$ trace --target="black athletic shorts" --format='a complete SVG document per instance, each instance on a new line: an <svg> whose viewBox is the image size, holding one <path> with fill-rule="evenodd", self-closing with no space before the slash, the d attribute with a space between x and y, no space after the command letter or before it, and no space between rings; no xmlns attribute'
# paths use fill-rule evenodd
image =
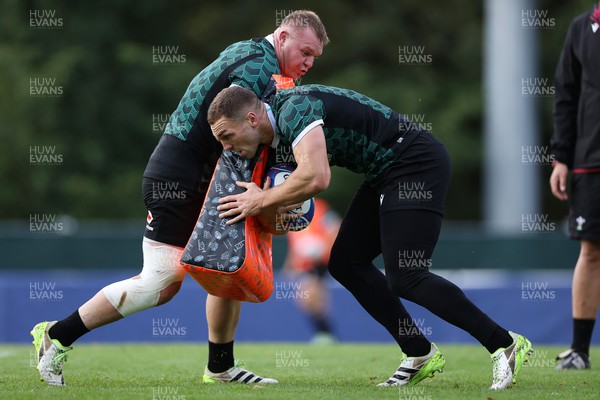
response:
<svg viewBox="0 0 600 400"><path fill-rule="evenodd" d="M569 230L571 239L600 241L600 173L576 173L572 175L571 184L569 219Z"/></svg>
<svg viewBox="0 0 600 400"><path fill-rule="evenodd" d="M160 242L180 247L185 247L198 219L204 200L208 186L197 191L185 188L178 182L172 182L143 178L142 190L145 204L148 211L144 237Z"/></svg>
<svg viewBox="0 0 600 400"><path fill-rule="evenodd" d="M379 194L380 200L379 215L389 211L408 209L420 209L429 210L443 215L446 195L450 180L451 168L450 158L443 144L432 135L422 131L392 165L383 172L373 181L363 183L376 189Z"/></svg>

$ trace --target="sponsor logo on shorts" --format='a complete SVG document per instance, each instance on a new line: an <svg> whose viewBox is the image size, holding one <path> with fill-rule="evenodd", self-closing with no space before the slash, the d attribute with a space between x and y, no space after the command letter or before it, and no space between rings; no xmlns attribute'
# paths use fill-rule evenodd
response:
<svg viewBox="0 0 600 400"><path fill-rule="evenodd" d="M586 221L586 219L584 217L580 216L578 216L576 220L577 224L576 230L578 231L582 231L583 229L583 225Z"/></svg>
<svg viewBox="0 0 600 400"><path fill-rule="evenodd" d="M146 229L147 229L153 232L154 228L150 226L151 222L153 221L153 217L151 212L152 211L148 210L147 220Z"/></svg>

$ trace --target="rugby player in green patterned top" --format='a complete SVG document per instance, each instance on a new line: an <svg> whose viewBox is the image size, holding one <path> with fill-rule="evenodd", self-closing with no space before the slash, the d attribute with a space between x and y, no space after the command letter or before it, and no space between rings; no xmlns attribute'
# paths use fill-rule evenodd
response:
<svg viewBox="0 0 600 400"><path fill-rule="evenodd" d="M324 27L316 13L302 10L290 13L273 33L265 37L235 43L224 50L219 57L192 80L178 107L172 115L156 148L151 156L143 177L143 195L148 212L143 244L144 265L140 275L105 287L68 317L57 322L39 322L31 332L38 357L38 369L43 380L50 385L64 386L62 367L72 343L90 330L118 320L136 312L168 302L179 290L186 271L178 263L183 250L195 226L217 161L222 151L222 146L213 136L206 120L207 110L214 97L224 88L234 85L248 89L256 96L262 96L273 74L296 80L306 74L329 41ZM209 359L203 377L204 382L278 383L275 379L263 378L239 367L234 361L233 342L241 308L240 302L208 295L206 303L206 316L208 325Z"/></svg>
<svg viewBox="0 0 600 400"><path fill-rule="evenodd" d="M501 327L474 305L457 286L429 271L432 256L439 234L450 175L450 159L443 145L428 132L388 107L354 91L319 85L308 85L280 91L266 104L257 99L251 91L238 87L231 87L218 94L208 110L208 120L215 136L225 148L248 158L254 157L259 144L291 146L298 166L281 185L265 190L252 183L238 182L246 191L238 195L222 197L218 209L229 224L276 207L300 203L326 189L330 180L330 165L337 165L365 175L365 180L358 190L345 216L332 249L328 267L331 275L350 291L368 313L388 331L401 348L402 360L396 372L378 386L398 386L417 383L445 367L445 360L438 348L426 338L401 303L400 298L414 302L472 335L490 352L493 364L492 389L504 389L513 383L531 347L528 339ZM373 259L383 253L385 276L374 266Z"/></svg>

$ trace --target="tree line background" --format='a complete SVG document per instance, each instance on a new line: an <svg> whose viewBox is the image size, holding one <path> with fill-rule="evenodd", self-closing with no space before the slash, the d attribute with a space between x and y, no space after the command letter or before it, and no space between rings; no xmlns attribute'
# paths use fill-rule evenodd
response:
<svg viewBox="0 0 600 400"><path fill-rule="evenodd" d="M483 1L471 0L440 2L418 0L322 1L257 1L109 0L100 2L2 0L0 22L0 219L28 218L33 213L69 214L77 218L144 218L145 210L141 195L141 177L149 157L160 137L160 116L172 113L192 78L232 42L272 33L281 17L293 9L311 9L319 14L332 41L301 84L319 83L357 90L407 115L420 115L436 136L445 143L453 159L453 176L447 203L447 219L478 220L481 215L483 115L485 97L482 91ZM577 15L593 7L594 1L538 1L534 8L548 11L556 26L539 31L538 76L552 78L569 23ZM362 178L335 167L332 185L324 195L342 213ZM538 110L541 128L540 145L547 145L552 132L552 98L540 98ZM431 59L430 65L400 65L399 46L422 46ZM566 207L551 199L546 182L551 169L545 166L540 189L544 194L544 208L557 218L564 216ZM30 163L31 152L52 147L62 161L54 165ZM32 96L32 79L48 79L47 87L60 88L60 95ZM169 47L176 48L179 62L156 64L153 54ZM55 21L62 23L49 30L31 26L31 17ZM37 14L31 10L48 10L51 14ZM507 119L507 128L520 122Z"/></svg>

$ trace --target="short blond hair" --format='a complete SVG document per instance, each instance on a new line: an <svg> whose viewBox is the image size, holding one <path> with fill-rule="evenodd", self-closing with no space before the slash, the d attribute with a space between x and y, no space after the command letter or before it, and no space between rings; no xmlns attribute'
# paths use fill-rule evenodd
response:
<svg viewBox="0 0 600 400"><path fill-rule="evenodd" d="M280 27L297 28L301 28L310 27L315 33L322 45L325 46L330 42L325 28L318 15L312 11L308 10L296 10L287 15L282 21Z"/></svg>
<svg viewBox="0 0 600 400"><path fill-rule="evenodd" d="M236 85L233 85L219 92L212 102L207 112L207 121L211 126L223 117L230 120L238 121L242 120L247 112L252 111L259 112L261 102L253 91L244 88Z"/></svg>

